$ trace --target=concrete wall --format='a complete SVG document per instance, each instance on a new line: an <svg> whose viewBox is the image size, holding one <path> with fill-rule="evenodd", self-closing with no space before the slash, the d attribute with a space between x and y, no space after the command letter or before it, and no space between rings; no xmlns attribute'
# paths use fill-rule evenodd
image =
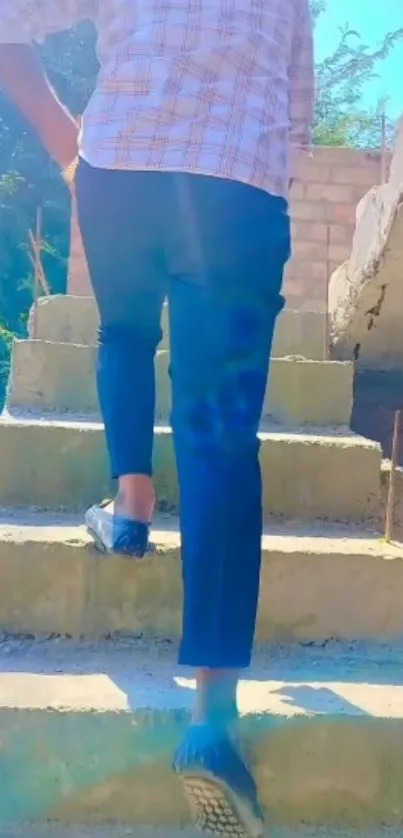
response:
<svg viewBox="0 0 403 838"><path fill-rule="evenodd" d="M355 224L355 214L357 203L370 188L381 181L381 154L344 148L316 148L312 158L308 160L301 181L294 183L291 199L291 213L293 221L294 257L288 266L285 284L285 292L289 307L296 309L313 310L325 310L326 286L328 272L327 257L331 274L349 256ZM72 225L72 243L69 286L69 293L80 295L89 293L87 272L76 220L73 216ZM330 240L329 253L327 253L328 225Z"/></svg>

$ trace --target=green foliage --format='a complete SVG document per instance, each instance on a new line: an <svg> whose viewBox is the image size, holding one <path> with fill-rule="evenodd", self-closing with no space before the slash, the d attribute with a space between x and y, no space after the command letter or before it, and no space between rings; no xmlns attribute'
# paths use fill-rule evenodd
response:
<svg viewBox="0 0 403 838"><path fill-rule="evenodd" d="M53 291L63 291L66 283L70 207L69 194L60 177L58 169L41 146L34 133L0 90L0 155L3 174L0 178L0 310L3 320L15 331L22 329L21 312L26 312L32 300L33 278L28 235L30 229L35 229L37 206L42 206L44 244L42 252L44 268ZM53 83L62 99L75 114L82 113L94 84L97 68L93 44L94 36L91 28L83 26L73 31L55 36L49 40L43 51L44 62Z"/></svg>
<svg viewBox="0 0 403 838"><path fill-rule="evenodd" d="M340 31L340 39L336 50L316 66L316 115L314 139L316 145L333 146L348 146L372 148L379 148L381 143L383 103L379 103L378 107L370 112L362 107L364 89L377 78L377 67L390 54L397 42L403 38L403 27L388 34L373 51L364 43L358 33L346 24ZM326 8L326 0L312 0L311 6L315 21ZM386 140L391 144L395 127L392 120L386 120Z"/></svg>
<svg viewBox="0 0 403 838"><path fill-rule="evenodd" d="M0 410L2 409L7 381L9 366L9 360L12 341L13 337L13 333L3 325L0 324Z"/></svg>

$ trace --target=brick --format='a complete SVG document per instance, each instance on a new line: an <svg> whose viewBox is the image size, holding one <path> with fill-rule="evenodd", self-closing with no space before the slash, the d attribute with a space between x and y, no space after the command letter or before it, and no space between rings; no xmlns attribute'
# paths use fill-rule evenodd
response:
<svg viewBox="0 0 403 838"><path fill-rule="evenodd" d="M325 211L322 202L314 202L306 200L307 201L297 201L292 203L290 210L291 217L295 220L318 222L323 222Z"/></svg>
<svg viewBox="0 0 403 838"><path fill-rule="evenodd" d="M308 184L307 189L307 197L308 201L323 201L325 204L329 203L351 203L353 196L353 192L351 187L325 184Z"/></svg>
<svg viewBox="0 0 403 838"><path fill-rule="evenodd" d="M299 223L294 220L291 220L291 236L294 241L297 237L301 238L300 234L299 233Z"/></svg>
<svg viewBox="0 0 403 838"><path fill-rule="evenodd" d="M315 148L313 155L315 161L320 162L331 167L342 166L357 165L363 156L363 152L353 148L339 147L335 146L333 147L319 147Z"/></svg>
<svg viewBox="0 0 403 838"><path fill-rule="evenodd" d="M338 224L349 224L353 223L355 226L356 214L356 206L349 203L342 203L329 206L329 220L334 222Z"/></svg>
<svg viewBox="0 0 403 838"><path fill-rule="evenodd" d="M300 299L306 295L306 283L300 280L290 278L286 278L285 281L283 291L287 301L287 307L292 309L295 308L299 309L300 303ZM297 301L298 305L295 305L295 301Z"/></svg>
<svg viewBox="0 0 403 838"><path fill-rule="evenodd" d="M314 280L322 281L325 282L327 278L327 267L326 262L315 262L311 264L311 275Z"/></svg>
<svg viewBox="0 0 403 838"><path fill-rule="evenodd" d="M292 260L286 270L284 278L284 283L289 282L293 282L302 283L305 287L312 281L311 274L309 270L309 262L303 262L295 260Z"/></svg>
<svg viewBox="0 0 403 838"><path fill-rule="evenodd" d="M314 220L314 212L313 208L311 204L305 201L293 201L291 204L291 216L295 219L300 220Z"/></svg>
<svg viewBox="0 0 403 838"><path fill-rule="evenodd" d="M313 160L308 160L303 172L304 181L318 183L327 183L331 180L331 175L330 168L319 163L312 159Z"/></svg>
<svg viewBox="0 0 403 838"><path fill-rule="evenodd" d="M308 260L304 260L292 259L287 267L286 272L286 276L294 279L301 280L307 280L309 281L312 277L312 263Z"/></svg>
<svg viewBox="0 0 403 838"><path fill-rule="evenodd" d="M339 265L349 259L351 252L351 247L347 245L331 245L329 249L329 260L338 263Z"/></svg>
<svg viewBox="0 0 403 838"><path fill-rule="evenodd" d="M365 151L353 148L339 147L315 148L313 156L314 161L333 168L350 167L358 168L359 167L374 168L379 165L380 155L380 151Z"/></svg>
<svg viewBox="0 0 403 838"><path fill-rule="evenodd" d="M295 299L305 298L311 294L312 280L308 278L299 279L291 275L285 277L284 286L284 293L288 301L290 296L297 298Z"/></svg>
<svg viewBox="0 0 403 838"><path fill-rule="evenodd" d="M337 184L358 185L369 188L379 182L380 178L380 165L376 165L369 167L365 166L351 167L342 167L332 170L332 174L331 178L333 182Z"/></svg>
<svg viewBox="0 0 403 838"><path fill-rule="evenodd" d="M290 197L291 203L295 200L303 200L305 197L305 184L298 181L293 184L291 191Z"/></svg>
<svg viewBox="0 0 403 838"><path fill-rule="evenodd" d="M354 226L351 224L342 225L332 224L330 227L330 244L335 245L348 243L350 244L352 240L354 232Z"/></svg>
<svg viewBox="0 0 403 838"><path fill-rule="evenodd" d="M327 259L327 249L326 245L320 242L315 242L300 240L296 240L293 247L294 258L304 260L314 260L318 261Z"/></svg>
<svg viewBox="0 0 403 838"><path fill-rule="evenodd" d="M326 224L311 222L297 221L294 226L295 228L295 236L301 240L315 242L327 243L327 226Z"/></svg>

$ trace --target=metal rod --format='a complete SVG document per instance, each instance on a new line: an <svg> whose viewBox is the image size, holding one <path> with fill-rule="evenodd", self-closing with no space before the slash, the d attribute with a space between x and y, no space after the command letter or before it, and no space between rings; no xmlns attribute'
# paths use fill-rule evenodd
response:
<svg viewBox="0 0 403 838"><path fill-rule="evenodd" d="M392 452L390 476L387 503L385 529L385 538L388 542L392 539L394 518L394 510L396 483L396 473L398 461L400 432L402 411L398 410L395 415L392 448Z"/></svg>

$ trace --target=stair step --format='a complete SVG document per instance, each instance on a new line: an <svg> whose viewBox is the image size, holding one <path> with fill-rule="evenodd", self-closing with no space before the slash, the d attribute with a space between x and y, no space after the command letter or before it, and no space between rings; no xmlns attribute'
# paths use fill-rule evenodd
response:
<svg viewBox="0 0 403 838"><path fill-rule="evenodd" d="M30 339L14 341L12 357L11 375L8 389L7 404L9 409L16 408L94 413L99 413L95 376L95 347ZM307 424L320 425L348 425L351 417L353 390L353 365L349 363L314 361L298 358L274 358L271 363L270 386L267 391L263 414L287 426ZM157 392L156 421L168 420L171 407L171 390L169 376L169 352L159 351L156 360L156 374Z"/></svg>
<svg viewBox="0 0 403 838"><path fill-rule="evenodd" d="M11 410L17 408L40 411L68 412L96 415L100 413L96 387L95 367L96 363L96 348L92 346L27 339L29 340L14 340L11 361L11 370L7 395L7 407ZM157 393L156 420L167 420L170 414L171 402L169 371L169 352L159 351L156 358L156 371Z"/></svg>
<svg viewBox="0 0 403 838"><path fill-rule="evenodd" d="M176 519L167 515L157 518L151 534L156 552L138 563L117 557L105 557L96 552L79 516L4 510L0 518L0 630L40 637L54 634L97 638L121 632L147 636L178 637L180 632L182 591L178 525ZM315 524L305 525L273 524L263 539L263 562L258 629L259 640L325 640L330 637L342 638L395 639L403 636L403 545L387 545L376 533L351 526Z"/></svg>
<svg viewBox="0 0 403 838"><path fill-rule="evenodd" d="M200 838L200 833L193 830L189 827L179 827L170 829L113 824L102 825L96 824L79 825L75 824L67 826L56 822L45 823L39 822L39 824L31 824L4 826L0 825L0 838L127 838L131 836L138 838ZM295 828L281 827L274 827L270 823L267 832L267 838L312 838L363 838L363 834L354 830L338 829L329 831L329 828L299 826ZM365 830L365 838L401 838L401 831L389 828L381 828L374 830Z"/></svg>
<svg viewBox="0 0 403 838"><path fill-rule="evenodd" d="M345 429L309 429L286 431L270 426L260 433L265 514L301 519L327 518L337 520L362 521L379 516L381 450L378 444L355 435ZM40 508L81 510L111 492L103 429L99 422L77 417L65 418L3 415L0 421L0 505L20 507L34 505ZM161 508L174 511L178 504L178 490L171 429L167 426L155 426L154 447L154 479Z"/></svg>
<svg viewBox="0 0 403 838"><path fill-rule="evenodd" d="M98 314L94 299L90 297L77 297L66 295L56 295L40 298L37 303L36 312L32 308L29 323L29 336L51 341L93 345L97 344ZM322 312L302 312L285 309L278 318L272 354L276 357L298 355L315 360L323 360L326 356L326 315ZM164 305L162 320L164 338L161 348L168 348L169 339L168 308Z"/></svg>
<svg viewBox="0 0 403 838"><path fill-rule="evenodd" d="M130 827L151 825L169 830L189 822L189 814L179 784L170 767L172 753L188 720L195 687L191 672L175 667L176 650L167 644L107 642L103 644L43 643L6 642L0 672L0 716L2 791L0 798L0 822L53 820L66 824L92 822L99 824L128 823ZM326 649L261 649L239 692L243 731L249 735L261 799L272 823L291 827L301 824L373 829L380 825L402 829L401 767L403 760L403 717L402 652L393 648L332 644Z"/></svg>

